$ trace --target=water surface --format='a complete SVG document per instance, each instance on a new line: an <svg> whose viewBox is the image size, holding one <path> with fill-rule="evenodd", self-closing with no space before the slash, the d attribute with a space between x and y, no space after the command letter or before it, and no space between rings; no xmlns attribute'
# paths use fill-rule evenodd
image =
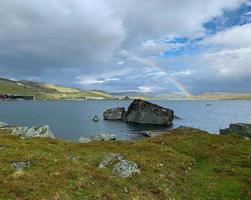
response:
<svg viewBox="0 0 251 200"><path fill-rule="evenodd" d="M135 132L146 130L164 130L168 127L151 126L123 123L121 122L105 121L102 118L103 111L112 107L123 106L127 108L132 101L127 100L123 101L113 100L105 100L101 101L89 100L87 101L4 101L0 102L0 121L6 122L10 124L19 124L27 126L41 125L48 124L52 129L56 136L65 139L76 140L81 136L89 136L95 132L111 132L116 134L119 139L137 139L139 136ZM229 123L244 122L251 123L251 101L241 101L236 100L230 101L174 101L163 100L159 101L151 101L162 106L170 108L174 110L176 115L180 117L180 120L175 120L172 128L180 126L189 126L202 129L208 131L208 132L217 134L219 129L228 127ZM98 122L93 122L90 118L97 114L101 120Z"/></svg>

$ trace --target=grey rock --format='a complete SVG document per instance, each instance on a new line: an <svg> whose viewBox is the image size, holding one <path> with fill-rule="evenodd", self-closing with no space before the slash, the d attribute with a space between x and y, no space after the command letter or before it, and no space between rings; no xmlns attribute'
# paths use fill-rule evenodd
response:
<svg viewBox="0 0 251 200"><path fill-rule="evenodd" d="M7 126L8 124L4 122L1 122L0 120L0 128L3 127Z"/></svg>
<svg viewBox="0 0 251 200"><path fill-rule="evenodd" d="M101 168L105 168L110 164L114 162L119 161L123 159L123 155L119 153L110 153L104 157L101 162L100 162L98 167Z"/></svg>
<svg viewBox="0 0 251 200"><path fill-rule="evenodd" d="M15 135L25 136L29 128L30 127L19 126L21 127L10 127L10 130L12 130L12 134Z"/></svg>
<svg viewBox="0 0 251 200"><path fill-rule="evenodd" d="M237 123L235 124L230 124L229 128L224 129L220 129L219 131L221 135L233 134L237 134L243 136L243 137L247 137L251 138L251 124L243 123Z"/></svg>
<svg viewBox="0 0 251 200"><path fill-rule="evenodd" d="M161 133L162 132L152 131L140 131L142 132L137 132L137 134L142 135L146 137L155 137L160 135Z"/></svg>
<svg viewBox="0 0 251 200"><path fill-rule="evenodd" d="M15 135L19 135L26 138L35 137L46 137L55 138L55 137L50 128L48 125L44 125L46 126L30 127L20 127L12 128L12 134Z"/></svg>
<svg viewBox="0 0 251 200"><path fill-rule="evenodd" d="M126 160L121 160L121 161L114 165L113 168L113 173L121 177L125 177L123 178L134 176L132 175L138 174L140 173L140 169L139 171L137 164L134 162Z"/></svg>
<svg viewBox="0 0 251 200"><path fill-rule="evenodd" d="M96 122L100 121L99 120L99 117L96 115L94 116L90 119Z"/></svg>
<svg viewBox="0 0 251 200"><path fill-rule="evenodd" d="M88 143L92 141L91 139L87 138L82 136L82 137L79 138L79 143Z"/></svg>
<svg viewBox="0 0 251 200"><path fill-rule="evenodd" d="M125 118L125 108L123 107L116 107L118 108L113 108L106 110L103 114L104 120L123 120L124 122Z"/></svg>
<svg viewBox="0 0 251 200"><path fill-rule="evenodd" d="M174 117L174 111L167 108L164 108L155 104L142 100L134 100L129 107L127 112L126 115L126 120L127 122L131 122L143 124L147 124L164 125L166 126L171 125Z"/></svg>
<svg viewBox="0 0 251 200"><path fill-rule="evenodd" d="M20 171L21 171L30 167L31 165L31 161L27 160L23 161L13 161L11 165L12 168L15 168L15 170Z"/></svg>
<svg viewBox="0 0 251 200"><path fill-rule="evenodd" d="M111 133L93 133L95 134L91 135L91 139L95 141L107 141L116 140L116 135L115 135Z"/></svg>

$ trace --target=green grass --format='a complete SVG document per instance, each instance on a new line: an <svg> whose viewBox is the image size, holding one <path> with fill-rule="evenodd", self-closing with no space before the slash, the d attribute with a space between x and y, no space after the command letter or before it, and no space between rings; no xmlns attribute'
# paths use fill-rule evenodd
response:
<svg viewBox="0 0 251 200"><path fill-rule="evenodd" d="M0 145L7 145L6 149L0 150L0 199L164 199L251 199L251 141L235 136L226 136L210 135L197 129L177 129L168 134L153 138L137 141L92 142L87 144L80 144L61 140L43 139L36 138L24 140L6 133L0 134ZM113 152L122 153L126 159L134 161L138 164L141 174L127 179L118 177L113 174L111 166L106 169L98 169L97 166L100 160L107 154ZM21 172L16 172L11 166L12 161L20 160L31 160L31 167Z"/></svg>

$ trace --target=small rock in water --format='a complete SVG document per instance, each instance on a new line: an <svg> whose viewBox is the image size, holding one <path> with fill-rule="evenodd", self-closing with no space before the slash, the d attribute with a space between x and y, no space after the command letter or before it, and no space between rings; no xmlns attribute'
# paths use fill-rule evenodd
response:
<svg viewBox="0 0 251 200"><path fill-rule="evenodd" d="M99 164L99 166L97 167L101 168L105 168L110 164L113 162L119 161L123 159L123 155L119 153L109 153L111 154L106 155Z"/></svg>
<svg viewBox="0 0 251 200"><path fill-rule="evenodd" d="M83 136L79 138L79 143L88 143L92 141L92 140L86 137L83 137Z"/></svg>
<svg viewBox="0 0 251 200"><path fill-rule="evenodd" d="M30 167L31 163L31 161L27 160L25 161L13 161L11 165L11 167L16 169L17 171L21 171Z"/></svg>
<svg viewBox="0 0 251 200"><path fill-rule="evenodd" d="M131 161L125 160L121 160L121 161L113 166L113 173L117 175L125 178L130 177L136 174L139 174L140 172L140 170L138 168L136 163Z"/></svg>
<svg viewBox="0 0 251 200"><path fill-rule="evenodd" d="M9 125L7 123L3 122L0 121L0 127L3 127Z"/></svg>
<svg viewBox="0 0 251 200"><path fill-rule="evenodd" d="M96 133L92 135L91 134L91 139L95 141L107 141L116 140L116 135L115 135L111 133Z"/></svg>
<svg viewBox="0 0 251 200"><path fill-rule="evenodd" d="M95 116L91 118L92 120L97 122L98 120L99 122L99 118L96 114Z"/></svg>

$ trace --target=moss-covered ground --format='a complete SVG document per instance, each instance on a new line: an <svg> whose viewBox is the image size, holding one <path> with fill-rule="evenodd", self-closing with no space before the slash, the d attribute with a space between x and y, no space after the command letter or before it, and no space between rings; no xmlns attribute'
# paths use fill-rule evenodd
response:
<svg viewBox="0 0 251 200"><path fill-rule="evenodd" d="M251 141L234 135L227 136L211 135L199 130L186 128L180 128L157 137L136 141L93 142L86 144L82 144L60 140L35 138L31 139L22 139L2 131L0 135L0 199L59 199L89 199L93 200L98 199L151 199L251 199ZM106 169L97 168L99 161L107 154L112 152L122 153L126 159L134 161L138 164L141 174L128 178L120 178L112 173L112 165ZM21 171L17 171L10 165L14 161L26 161L31 161L30 167Z"/></svg>

